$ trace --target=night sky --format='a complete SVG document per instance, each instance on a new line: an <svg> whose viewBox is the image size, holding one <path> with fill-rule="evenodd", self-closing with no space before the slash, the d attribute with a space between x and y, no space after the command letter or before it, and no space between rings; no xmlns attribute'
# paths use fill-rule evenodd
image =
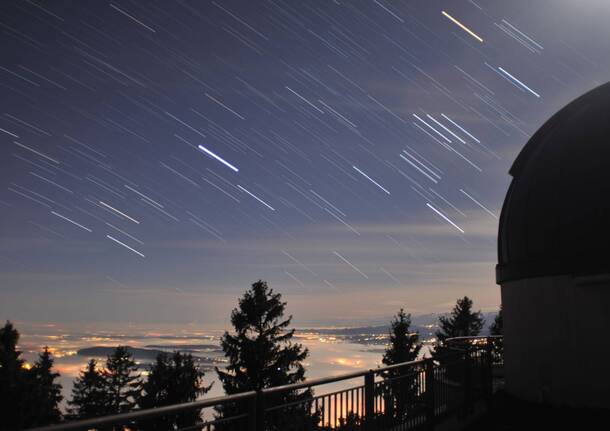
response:
<svg viewBox="0 0 610 431"><path fill-rule="evenodd" d="M192 322L223 326L240 293L260 277L282 292L298 324L355 323L385 318L401 307L414 314L447 311L458 296L470 295L479 309L492 310L499 305L499 290L494 281L497 220L510 178L506 172L528 138L551 114L585 91L607 81L610 74L610 3L604 0L296 1L167 1L1 1L0 6L0 318L57 322L76 321Z"/></svg>

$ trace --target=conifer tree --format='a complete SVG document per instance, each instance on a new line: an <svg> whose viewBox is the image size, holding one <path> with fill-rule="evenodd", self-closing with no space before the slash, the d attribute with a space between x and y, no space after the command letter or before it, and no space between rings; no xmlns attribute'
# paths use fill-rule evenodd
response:
<svg viewBox="0 0 610 431"><path fill-rule="evenodd" d="M266 282L259 280L250 287L239 301L238 306L231 314L231 322L234 328L234 334L225 332L221 340L221 346L229 362L225 372L217 369L218 376L226 393L230 395L242 392L295 383L305 380L305 371L303 363L309 352L300 344L291 342L294 335L294 329L288 329L292 316L284 318L286 303L281 301L281 295L269 288ZM311 405L307 400L311 398L311 391L303 393L285 393L264 399L267 407L292 402L297 403L290 412L279 411L265 419L267 430L280 430L289 428L297 423L305 429L317 423L317 419L309 413ZM234 406L225 406L217 409L220 417L229 417L245 412L246 406L238 404Z"/></svg>
<svg viewBox="0 0 610 431"><path fill-rule="evenodd" d="M436 332L437 344L432 353L434 360L442 361L450 352L450 348L444 344L448 338L479 335L484 324L484 320L480 311L474 312L472 309L473 303L471 299L466 296L462 298L457 300L449 316L440 316L439 321L440 329Z"/></svg>
<svg viewBox="0 0 610 431"><path fill-rule="evenodd" d="M495 317L494 321L490 327L490 335L499 336L503 336L503 311L501 305L499 311ZM495 339L492 341L493 351L493 362L503 362L503 339Z"/></svg>
<svg viewBox="0 0 610 431"><path fill-rule="evenodd" d="M490 327L490 335L503 335L503 315L502 306L501 306L497 315L495 316L494 321Z"/></svg>
<svg viewBox="0 0 610 431"><path fill-rule="evenodd" d="M404 362L416 360L423 344L419 341L419 334L410 332L411 320L411 315L404 312L404 308L400 310L394 317L391 323L390 335L390 343L383 356L382 362L386 365L391 365Z"/></svg>
<svg viewBox="0 0 610 431"><path fill-rule="evenodd" d="M479 334L484 324L484 321L480 311L474 312L472 310L473 301L466 296L457 301L449 316L440 316L439 321L440 328L436 333L436 337L438 341L443 342L448 338L466 336L475 336Z"/></svg>
<svg viewBox="0 0 610 431"><path fill-rule="evenodd" d="M28 372L28 405L30 420L28 425L33 426L46 425L59 422L61 418L61 412L59 408L59 403L64 399L61 394L62 386L55 381L60 375L52 369L54 361L48 348L45 346L43 352L39 353L39 358Z"/></svg>
<svg viewBox="0 0 610 431"><path fill-rule="evenodd" d="M416 397L417 389L415 376L405 375L405 369L395 369L384 372L384 378L388 381L384 399L384 409L385 421L395 421L400 424L408 410L416 403ZM391 323L390 336L390 343L383 356L382 363L387 366L416 360L422 347L418 334L410 332L411 320L411 315L406 313L401 308Z"/></svg>
<svg viewBox="0 0 610 431"><path fill-rule="evenodd" d="M55 381L60 375L52 370L53 362L49 349L45 348L34 365L30 367L21 357L21 353L17 348L19 333L9 321L0 329L0 430L14 430L57 423L61 418L59 404L62 400L61 391L61 385Z"/></svg>
<svg viewBox="0 0 610 431"><path fill-rule="evenodd" d="M19 340L19 334L10 321L7 321L4 326L0 329L0 416L3 426L8 430L20 429L25 427L26 407L25 397L27 393L26 386L26 375L25 362L21 357L21 353L17 348L17 344Z"/></svg>
<svg viewBox="0 0 610 431"><path fill-rule="evenodd" d="M119 346L108 356L103 374L105 381L109 397L109 411L112 413L121 413L130 411L135 407L141 385L140 374L137 373L138 368L132 356L127 347Z"/></svg>
<svg viewBox="0 0 610 431"><path fill-rule="evenodd" d="M76 419L86 419L105 415L110 412L110 401L106 386L106 381L95 359L90 359L85 369L80 372L79 376L75 379L72 391L72 399L68 401L70 417Z"/></svg>
<svg viewBox="0 0 610 431"><path fill-rule="evenodd" d="M161 353L157 356L155 363L151 365L149 374L142 386L142 390L138 402L139 406L144 409L194 401L200 396L208 392L211 386L203 386L204 373L198 369L191 355L175 352L171 354ZM200 410L190 410L182 413L157 418L152 421L142 421L141 428L149 430L161 430L180 429L195 425L200 419Z"/></svg>

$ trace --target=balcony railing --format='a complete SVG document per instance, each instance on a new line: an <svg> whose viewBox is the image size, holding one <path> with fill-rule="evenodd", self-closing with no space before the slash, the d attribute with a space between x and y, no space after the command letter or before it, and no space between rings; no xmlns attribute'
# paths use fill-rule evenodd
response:
<svg viewBox="0 0 610 431"><path fill-rule="evenodd" d="M445 341L442 355L434 359L425 359L336 376L310 380L300 383L168 406L85 420L70 422L34 429L38 431L107 430L162 430L185 431L191 430L214 431L311 431L318 430L367 431L433 429L435 424L452 415L468 416L477 401L490 398L494 388L492 366L496 359L494 348L501 339L497 337L460 337Z"/></svg>

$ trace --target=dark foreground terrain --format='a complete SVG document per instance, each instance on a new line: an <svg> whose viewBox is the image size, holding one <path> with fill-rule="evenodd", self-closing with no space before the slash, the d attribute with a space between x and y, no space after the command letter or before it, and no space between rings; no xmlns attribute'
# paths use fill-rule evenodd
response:
<svg viewBox="0 0 610 431"><path fill-rule="evenodd" d="M610 429L610 410L583 408L555 407L529 403L515 398L501 390L496 393L492 399L489 412L469 427L467 431L556 430L605 430Z"/></svg>

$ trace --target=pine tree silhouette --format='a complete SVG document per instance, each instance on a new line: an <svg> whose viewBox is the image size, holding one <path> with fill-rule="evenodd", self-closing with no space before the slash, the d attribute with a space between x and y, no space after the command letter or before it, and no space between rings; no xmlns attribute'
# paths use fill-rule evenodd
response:
<svg viewBox="0 0 610 431"><path fill-rule="evenodd" d="M494 321L490 327L490 335L503 336L503 311L501 305L499 311L495 317ZM502 362L504 354L503 349L503 339L495 339L492 341L493 349L493 361L497 363Z"/></svg>
<svg viewBox="0 0 610 431"><path fill-rule="evenodd" d="M142 391L138 401L139 407L145 409L195 401L200 396L208 392L211 386L203 386L204 372L200 371L194 362L192 355L175 352L171 354L161 353L157 356L155 363L151 365L148 376L142 387ZM139 425L142 429L151 430L161 430L180 429L193 426L200 421L200 409L193 409L181 413L164 416L148 421L139 421Z"/></svg>
<svg viewBox="0 0 610 431"><path fill-rule="evenodd" d="M473 336L479 335L484 324L484 320L480 311L472 312L473 301L466 296L462 298L457 300L449 316L440 316L439 321L440 329L435 333L437 342L433 350L431 351L433 359L441 364L446 370L446 376L453 380L463 380L466 376L465 363L463 362L464 354L463 352L469 349L469 343L458 343L451 346L447 345L445 341L450 338L456 337Z"/></svg>
<svg viewBox="0 0 610 431"><path fill-rule="evenodd" d="M417 376L412 374L413 369L393 369L385 372L383 376L386 381L384 388L384 424L394 423L401 424L409 410L418 408L417 383ZM390 336L390 343L383 356L382 363L387 366L416 360L422 347L418 334L410 332L411 320L411 314L406 314L401 308L391 323Z"/></svg>
<svg viewBox="0 0 610 431"><path fill-rule="evenodd" d="M106 385L106 381L95 359L90 359L85 369L80 372L79 376L75 379L72 391L72 399L67 403L70 407L68 411L71 419L86 419L105 415L110 413L110 397Z"/></svg>
<svg viewBox="0 0 610 431"><path fill-rule="evenodd" d="M21 357L21 353L17 348L19 333L9 320L0 330L0 430L14 430L57 423L61 418L59 404L62 400L61 391L61 385L55 381L59 377L59 373L53 371L53 361L50 351L46 346L40 354L38 359L33 366L29 366Z"/></svg>
<svg viewBox="0 0 610 431"><path fill-rule="evenodd" d="M7 321L4 326L0 330L0 418L2 418L2 423L6 430L12 430L24 428L26 424L25 420L26 414L25 410L26 406L25 398L27 393L26 386L26 371L24 367L25 363L21 356L21 351L17 350L17 344L19 340L19 334L10 321Z"/></svg>
<svg viewBox="0 0 610 431"><path fill-rule="evenodd" d="M484 320L480 311L474 312L472 310L473 303L471 299L465 296L457 301L449 316L440 316L439 321L440 328L435 334L438 341L442 343L448 338L466 336L474 336L479 335L484 324Z"/></svg>
<svg viewBox="0 0 610 431"><path fill-rule="evenodd" d="M308 350L303 348L301 344L293 343L294 329L287 329L293 316L283 319L286 303L281 301L281 295L269 288L266 282L259 280L252 285L239 301L239 306L231 313L231 322L234 328L234 334L225 332L221 340L221 346L229 362L225 372L217 369L218 376L226 393L230 395L242 392L301 382L305 376L303 361L308 357ZM317 424L317 416L310 414L311 403L307 400L311 398L310 390L303 393L290 392L264 398L267 408L288 403L295 403L288 412L280 409L265 418L266 430L278 430L288 429L296 423L301 423L306 426ZM231 406L222 406L217 409L219 417L227 418L246 412L247 406L238 403Z"/></svg>
<svg viewBox="0 0 610 431"><path fill-rule="evenodd" d="M106 367L102 373L106 383L106 389L109 395L109 409L111 413L121 413L129 411L135 407L137 399L139 395L141 384L140 374L136 374L138 369L132 355L126 347L122 346L118 346L113 353L108 356L106 363Z"/></svg>
<svg viewBox="0 0 610 431"><path fill-rule="evenodd" d="M63 399L61 392L62 386L55 381L60 375L52 370L54 361L48 348L44 346L44 350L39 354L39 358L33 366L28 372L29 387L28 404L30 419L30 426L46 425L59 422L61 418L61 412L59 408L59 404Z"/></svg>

